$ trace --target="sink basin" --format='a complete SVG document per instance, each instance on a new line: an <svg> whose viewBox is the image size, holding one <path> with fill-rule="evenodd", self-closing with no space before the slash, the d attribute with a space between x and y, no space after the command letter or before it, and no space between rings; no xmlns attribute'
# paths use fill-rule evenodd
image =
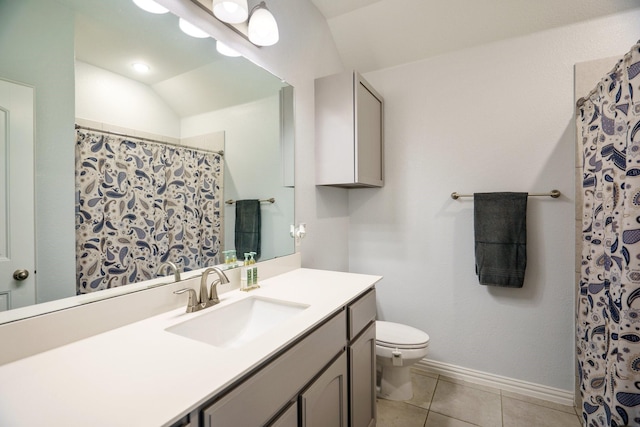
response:
<svg viewBox="0 0 640 427"><path fill-rule="evenodd" d="M301 304L280 300L252 296L226 306L209 308L210 312L168 328L165 331L188 338L200 341L217 347L228 348L236 348L258 337L306 309L308 305Z"/></svg>

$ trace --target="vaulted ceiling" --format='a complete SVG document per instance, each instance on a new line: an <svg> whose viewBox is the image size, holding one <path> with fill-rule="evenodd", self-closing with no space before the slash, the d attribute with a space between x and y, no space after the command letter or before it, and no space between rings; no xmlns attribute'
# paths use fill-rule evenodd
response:
<svg viewBox="0 0 640 427"><path fill-rule="evenodd" d="M385 68L483 44L573 24L632 9L640 9L640 0L449 0L444 1L422 0L311 0L326 18L345 67L364 72ZM640 39L640 22L638 35Z"/></svg>

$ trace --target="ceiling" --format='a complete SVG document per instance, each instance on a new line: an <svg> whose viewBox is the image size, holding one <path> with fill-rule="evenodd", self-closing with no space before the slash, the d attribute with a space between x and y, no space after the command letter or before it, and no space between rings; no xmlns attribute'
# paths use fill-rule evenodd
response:
<svg viewBox="0 0 640 427"><path fill-rule="evenodd" d="M449 0L444 1L418 0L311 0L326 18L345 68L366 72L395 66L479 45L547 30L633 9L640 9L640 0Z"/></svg>
<svg viewBox="0 0 640 427"><path fill-rule="evenodd" d="M131 0L57 0L72 9L75 14L75 55L78 60L146 84L181 118L242 104L277 94L280 88L285 85L281 80L244 58L229 58L216 53L215 40L210 38L198 39L186 35L178 27L178 18L171 14L157 15L148 13L136 7ZM148 73L140 74L132 70L131 63L141 61L152 67Z"/></svg>
<svg viewBox="0 0 640 427"><path fill-rule="evenodd" d="M640 9L640 0L448 0L444 2L425 0L311 0L326 18L345 68L366 72L395 66L470 47L567 25L631 9ZM139 9L129 0L57 0L76 10L76 57L80 60L147 84L181 117L189 116L251 101L277 92L282 82L243 58L229 58L218 56L212 39L194 39L183 34L177 27L177 18L172 15L153 15ZM131 63L142 59L151 65L151 72L144 76L132 73Z"/></svg>

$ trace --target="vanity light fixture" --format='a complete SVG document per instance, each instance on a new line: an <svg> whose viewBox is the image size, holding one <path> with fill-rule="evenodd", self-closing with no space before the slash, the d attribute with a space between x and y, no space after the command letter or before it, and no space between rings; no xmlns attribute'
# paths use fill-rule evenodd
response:
<svg viewBox="0 0 640 427"><path fill-rule="evenodd" d="M279 32L277 23L274 17L267 8L265 2L262 1L252 9L248 25L248 36L250 41L254 44L260 46L270 46L276 44L279 40Z"/></svg>
<svg viewBox="0 0 640 427"><path fill-rule="evenodd" d="M221 54L230 57L238 57L242 55L234 49L230 47L226 44L218 40L217 42L216 40L216 50Z"/></svg>
<svg viewBox="0 0 640 427"><path fill-rule="evenodd" d="M156 14L162 14L170 12L168 9L160 5L152 0L132 0L136 5L142 9L148 12Z"/></svg>
<svg viewBox="0 0 640 427"><path fill-rule="evenodd" d="M216 18L226 23L237 24L245 22L249 16L247 0L213 0L212 5L212 10Z"/></svg>
<svg viewBox="0 0 640 427"><path fill-rule="evenodd" d="M199 28L182 18L179 18L179 28L185 33L190 36L197 38L206 38L210 35Z"/></svg>
<svg viewBox="0 0 640 427"><path fill-rule="evenodd" d="M277 23L273 15L266 6L266 2L258 0L258 3L249 12L247 0L213 0L208 3L212 6L204 6L204 0L193 0L212 13L214 17L231 27L249 40L253 44L259 46L270 46L276 44L279 40L279 31Z"/></svg>

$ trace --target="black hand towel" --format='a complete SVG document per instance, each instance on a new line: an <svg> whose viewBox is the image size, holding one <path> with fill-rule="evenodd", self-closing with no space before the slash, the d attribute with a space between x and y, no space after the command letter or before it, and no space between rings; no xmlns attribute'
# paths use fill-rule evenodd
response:
<svg viewBox="0 0 640 427"><path fill-rule="evenodd" d="M256 199L250 200L240 200L236 201L235 236L235 247L239 261L244 259L244 253L252 252L256 252L254 259L258 260L260 256L261 236L261 220L260 201Z"/></svg>
<svg viewBox="0 0 640 427"><path fill-rule="evenodd" d="M526 264L526 223L527 193L474 193L474 220L476 271L480 284L507 287L519 288L523 286Z"/></svg>

